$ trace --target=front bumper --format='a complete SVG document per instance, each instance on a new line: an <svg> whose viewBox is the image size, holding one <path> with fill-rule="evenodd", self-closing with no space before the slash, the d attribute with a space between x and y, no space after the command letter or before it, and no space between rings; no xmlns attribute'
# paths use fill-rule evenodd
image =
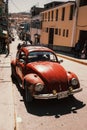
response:
<svg viewBox="0 0 87 130"><path fill-rule="evenodd" d="M54 98L60 99L68 97L70 95L72 95L81 91L82 91L82 88L79 88L71 91L67 90L69 91L65 91L53 94L54 93L49 94L45 94L33 95L35 99L56 99Z"/></svg>

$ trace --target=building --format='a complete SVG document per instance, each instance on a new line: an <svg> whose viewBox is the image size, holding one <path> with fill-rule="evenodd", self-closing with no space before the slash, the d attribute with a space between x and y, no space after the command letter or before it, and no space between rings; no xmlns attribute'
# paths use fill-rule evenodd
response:
<svg viewBox="0 0 87 130"><path fill-rule="evenodd" d="M42 28L42 18L40 13L45 9L39 7L33 6L31 9L31 25L30 29L31 41L36 44L39 43L40 43L41 32Z"/></svg>
<svg viewBox="0 0 87 130"><path fill-rule="evenodd" d="M76 35L75 33L76 37L76 43L77 41L81 42L81 46L83 47L86 40L87 42L87 13L86 15L87 11L87 0L76 0L77 4L77 10L78 8L77 17L76 30Z"/></svg>
<svg viewBox="0 0 87 130"><path fill-rule="evenodd" d="M30 19L31 17L29 13L25 12L20 12L22 13L13 13L9 14L9 21L11 22L11 26L17 27L19 25L23 23L30 23Z"/></svg>
<svg viewBox="0 0 87 130"><path fill-rule="evenodd" d="M49 46L49 47L55 49L53 50L58 50L71 51L71 50L74 45L74 34L73 36L75 29L75 14L76 6L75 1L73 2L74 1L69 1L67 2L52 2L45 5L45 11L44 11L41 13L42 17L42 26L41 41L40 41L41 43Z"/></svg>

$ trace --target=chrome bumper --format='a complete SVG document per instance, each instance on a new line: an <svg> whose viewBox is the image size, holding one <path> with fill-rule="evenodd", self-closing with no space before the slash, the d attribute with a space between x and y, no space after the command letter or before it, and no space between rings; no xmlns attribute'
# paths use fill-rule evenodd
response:
<svg viewBox="0 0 87 130"><path fill-rule="evenodd" d="M81 91L82 91L82 88L77 88L79 89L72 90L72 92L68 90L69 91L65 91L54 94L53 93L49 94L45 94L33 95L35 99L56 99L54 98L61 99L67 97L70 95L72 95Z"/></svg>

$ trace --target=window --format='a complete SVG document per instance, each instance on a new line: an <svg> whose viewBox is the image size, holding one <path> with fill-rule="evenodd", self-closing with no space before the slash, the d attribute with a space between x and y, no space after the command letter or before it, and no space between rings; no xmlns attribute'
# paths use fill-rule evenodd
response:
<svg viewBox="0 0 87 130"><path fill-rule="evenodd" d="M55 34L58 34L58 29L56 27L55 32Z"/></svg>
<svg viewBox="0 0 87 130"><path fill-rule="evenodd" d="M59 29L59 35L61 35L61 29Z"/></svg>
<svg viewBox="0 0 87 130"><path fill-rule="evenodd" d="M68 37L69 31L67 28L66 33L66 37Z"/></svg>
<svg viewBox="0 0 87 130"><path fill-rule="evenodd" d="M71 5L70 8L70 13L69 20L72 20L73 18L74 6L75 5Z"/></svg>
<svg viewBox="0 0 87 130"><path fill-rule="evenodd" d="M50 12L48 12L48 21L50 21Z"/></svg>
<svg viewBox="0 0 87 130"><path fill-rule="evenodd" d="M48 33L48 28L46 28L46 32Z"/></svg>
<svg viewBox="0 0 87 130"><path fill-rule="evenodd" d="M53 10L51 13L52 13L51 17L52 15L52 22L53 20L54 14Z"/></svg>
<svg viewBox="0 0 87 130"><path fill-rule="evenodd" d="M58 8L56 11L56 21L58 21Z"/></svg>
<svg viewBox="0 0 87 130"><path fill-rule="evenodd" d="M87 0L80 0L80 6L84 6L87 5Z"/></svg>
<svg viewBox="0 0 87 130"><path fill-rule="evenodd" d="M26 54L22 51L20 52L18 52L16 56L16 57L20 62L25 63L26 61Z"/></svg>
<svg viewBox="0 0 87 130"><path fill-rule="evenodd" d="M53 53L49 52L45 52L44 50L44 52L40 51L36 52L30 52L30 54L28 56L28 62L35 62L40 61L44 61L57 62L57 58L56 57Z"/></svg>
<svg viewBox="0 0 87 130"><path fill-rule="evenodd" d="M63 36L65 36L65 29L63 29Z"/></svg>
<svg viewBox="0 0 87 130"><path fill-rule="evenodd" d="M47 19L47 13L45 13L45 22Z"/></svg>
<svg viewBox="0 0 87 130"><path fill-rule="evenodd" d="M43 12L42 16L43 22L44 20L44 14Z"/></svg>
<svg viewBox="0 0 87 130"><path fill-rule="evenodd" d="M62 22L64 20L65 12L65 8L66 7L62 8Z"/></svg>

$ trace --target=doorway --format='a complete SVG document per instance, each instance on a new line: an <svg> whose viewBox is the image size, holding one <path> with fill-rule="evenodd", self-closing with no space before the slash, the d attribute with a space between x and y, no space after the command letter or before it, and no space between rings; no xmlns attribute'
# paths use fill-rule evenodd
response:
<svg viewBox="0 0 87 130"><path fill-rule="evenodd" d="M87 40L87 31L81 30L80 31L80 35L79 39L82 43L84 47L85 40L86 42Z"/></svg>
<svg viewBox="0 0 87 130"><path fill-rule="evenodd" d="M49 32L48 43L48 47L52 49L53 49L53 45L54 37L54 28L49 28Z"/></svg>

